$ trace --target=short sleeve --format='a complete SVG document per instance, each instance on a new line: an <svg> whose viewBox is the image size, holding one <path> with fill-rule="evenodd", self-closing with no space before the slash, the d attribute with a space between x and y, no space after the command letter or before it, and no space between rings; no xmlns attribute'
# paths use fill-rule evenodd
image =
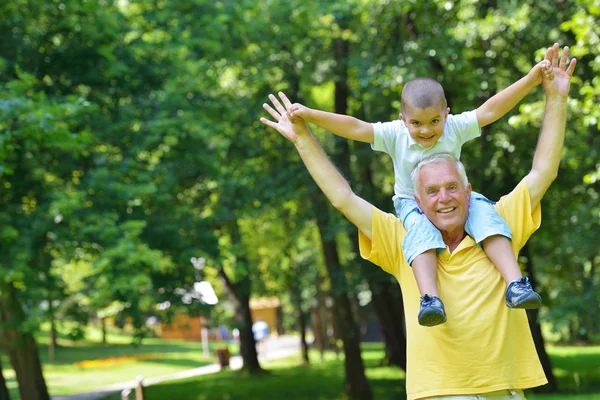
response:
<svg viewBox="0 0 600 400"><path fill-rule="evenodd" d="M470 140L479 137L481 133L475 110L455 115L449 115L447 122L447 129L452 130L460 141L461 145Z"/></svg>
<svg viewBox="0 0 600 400"><path fill-rule="evenodd" d="M524 178L512 192L507 195L502 197L495 206L496 212L506 221L510 228L512 235L512 240L511 244L515 252L521 249L525 244L529 238L539 227L541 223L541 204L532 210L529 189Z"/></svg>
<svg viewBox="0 0 600 400"><path fill-rule="evenodd" d="M397 277L400 277L400 271L401 263L405 263L405 259L401 247L406 232L400 220L392 214L382 212L374 207L373 209L372 236L371 240L359 230L359 248L361 257L379 266L385 271Z"/></svg>
<svg viewBox="0 0 600 400"><path fill-rule="evenodd" d="M373 150L388 153L386 154L391 154L396 146L397 139L399 140L402 127L401 121L392 121L388 122L378 122L373 124L374 140L371 146Z"/></svg>

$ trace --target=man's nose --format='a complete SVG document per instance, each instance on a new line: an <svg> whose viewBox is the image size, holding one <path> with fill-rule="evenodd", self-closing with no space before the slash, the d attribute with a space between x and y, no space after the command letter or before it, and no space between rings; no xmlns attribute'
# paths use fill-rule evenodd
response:
<svg viewBox="0 0 600 400"><path fill-rule="evenodd" d="M441 188L439 192L439 197L440 201L446 202L447 201L450 199L449 193L445 188Z"/></svg>

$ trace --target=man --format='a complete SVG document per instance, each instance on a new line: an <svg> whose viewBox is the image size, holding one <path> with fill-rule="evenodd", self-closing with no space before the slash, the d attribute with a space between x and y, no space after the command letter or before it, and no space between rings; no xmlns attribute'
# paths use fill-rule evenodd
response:
<svg viewBox="0 0 600 400"><path fill-rule="evenodd" d="M414 172L416 199L424 213L441 232L447 249L438 255L438 279L442 294L447 300L447 313L453 317L435 329L422 327L413 319L407 317L407 399L524 399L522 389L543 385L547 382L536 353L524 310L509 309L503 306L504 287L501 276L482 250L464 231L471 189L460 164L450 156L438 156L419 163ZM400 220L379 210L353 192L348 184L331 163L302 120L289 120L288 113L291 104L284 94L280 93L284 106L273 95L269 96L276 110L265 104L265 108L277 122L261 118L261 122L275 129L294 144L310 174L327 197L359 230L361 255L395 276L402 288L406 314L410 315L418 312L418 289L413 275L405 261L399 244L406 233ZM547 50L546 57L552 63L552 72L544 77L543 84L546 100L544 122L530 172L513 191L498 202L495 209L509 223L513 236L511 245L515 255L541 223L541 198L557 175L565 133L567 101L571 77L576 63L575 58L568 64L568 48L565 47L559 61L558 43Z"/></svg>

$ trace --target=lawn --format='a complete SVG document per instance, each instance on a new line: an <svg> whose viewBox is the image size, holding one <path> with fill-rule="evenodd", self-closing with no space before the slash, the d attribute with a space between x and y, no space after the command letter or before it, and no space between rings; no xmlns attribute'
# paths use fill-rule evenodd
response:
<svg viewBox="0 0 600 400"><path fill-rule="evenodd" d="M172 400L211 400L308 399L331 400L341 398L341 390L343 383L343 361L335 359L334 354L328 354L324 362L320 361L316 353L311 353L312 364L308 366L299 366L299 358L292 357L263 364L270 371L266 375L249 377L230 371L160 384L146 388L146 400L158 400L168 398ZM557 394L538 394L528 391L527 396L529 400L600 400L600 346L594 347L553 347L549 348L561 392ZM377 366L379 361L383 355L382 346L377 344L364 344L363 355L367 369L367 374L375 400L405 399L403 372L397 368Z"/></svg>
<svg viewBox="0 0 600 400"><path fill-rule="evenodd" d="M224 345L217 341L210 342L211 356L207 357L203 356L201 343L179 340L163 340L155 338L145 339L142 345L136 346L131 344L131 336L115 333L108 335L108 345L101 345L98 331L90 327L87 333L85 341L72 342L63 338L59 340L59 348L53 361L48 361L47 335L35 338L39 344L45 379L52 395L86 392L111 384L134 380L139 373L146 377L156 377L215 363L214 349ZM19 399L16 378L7 358L3 355L4 377L6 378L12 399ZM236 346L229 346L234 351Z"/></svg>
<svg viewBox="0 0 600 400"><path fill-rule="evenodd" d="M130 346L131 336L115 334L109 336L109 345L99 345L98 331L90 330L86 341L76 343L63 340L53 363L47 360L46 336L38 338L46 381L52 395L86 392L114 383L133 380L139 374L148 377L160 376L216 362L213 357L203 357L200 343L195 342L146 339L141 346ZM233 400L237 399L254 400L271 398L298 399L340 399L343 382L343 360L336 360L334 353L327 353L325 360L321 361L317 353L312 352L310 366L300 366L298 356L262 363L269 373L262 376L247 377L232 371L164 383L146 388L146 400L168 399L173 400ZM528 400L600 400L600 347L550 346L548 349L561 390L558 394L544 395L527 392ZM404 374L399 368L378 366L383 354L382 344L363 344L363 356L369 381L376 400L405 399L404 384ZM4 370L11 392L12 399L19 399L13 370ZM5 369L11 364L4 357L3 362ZM213 341L212 349L223 345ZM238 350L233 346L229 346L234 351ZM118 399L114 396L107 399Z"/></svg>

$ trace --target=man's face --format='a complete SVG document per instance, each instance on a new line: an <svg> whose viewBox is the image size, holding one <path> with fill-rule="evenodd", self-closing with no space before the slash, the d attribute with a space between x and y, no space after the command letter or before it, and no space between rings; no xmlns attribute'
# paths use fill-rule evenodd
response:
<svg viewBox="0 0 600 400"><path fill-rule="evenodd" d="M464 225L467 219L471 189L470 183L465 186L459 174L455 163L444 161L438 163L430 164L425 166L420 170L419 177L419 189L418 196L414 196L421 209L435 226L440 230L449 234L460 234L464 233Z"/></svg>
<svg viewBox="0 0 600 400"><path fill-rule="evenodd" d="M408 129L410 136L419 144L425 148L428 148L434 145L442 135L447 116L450 110L449 108L445 108L440 104L426 108L418 108L410 106L404 106L400 118Z"/></svg>

